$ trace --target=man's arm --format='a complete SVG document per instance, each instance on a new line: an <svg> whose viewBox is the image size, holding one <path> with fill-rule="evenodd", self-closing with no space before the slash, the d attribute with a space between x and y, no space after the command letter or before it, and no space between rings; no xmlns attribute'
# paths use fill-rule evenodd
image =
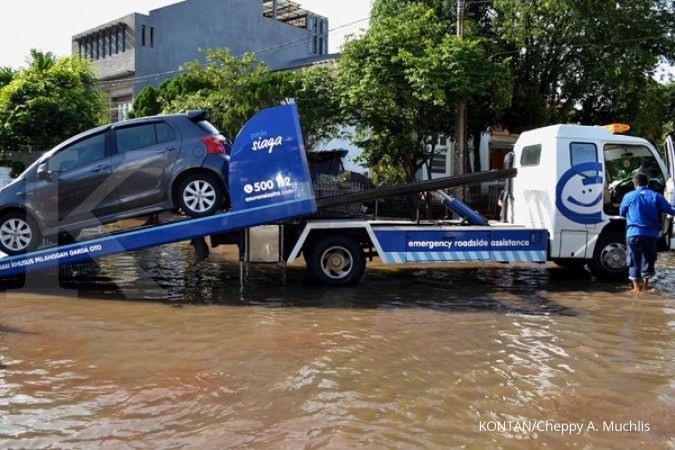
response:
<svg viewBox="0 0 675 450"><path fill-rule="evenodd" d="M629 200L630 196L626 195L622 200L619 210L619 215L625 218L626 218L628 213Z"/></svg>
<svg viewBox="0 0 675 450"><path fill-rule="evenodd" d="M657 197L657 204L659 208L661 213L664 213L675 216L675 207L668 203L668 201L662 195L658 194Z"/></svg>

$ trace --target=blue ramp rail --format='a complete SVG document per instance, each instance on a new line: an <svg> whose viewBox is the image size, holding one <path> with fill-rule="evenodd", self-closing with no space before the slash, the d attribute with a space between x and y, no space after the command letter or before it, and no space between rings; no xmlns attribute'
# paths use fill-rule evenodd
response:
<svg viewBox="0 0 675 450"><path fill-rule="evenodd" d="M466 204L453 196L447 194L441 190L438 190L432 193L432 195L443 202L444 206L466 220L470 225L479 225L481 226L488 225L488 220L476 211L472 209Z"/></svg>
<svg viewBox="0 0 675 450"><path fill-rule="evenodd" d="M316 204L305 154L296 105L285 105L260 111L242 128L233 145L230 163L229 184L232 211L204 218L186 220L145 229L134 230L68 245L40 250L25 254L0 259L0 278L16 275L29 270L38 270L57 265L65 265L85 262L109 255L239 230L250 227L312 215L316 212Z"/></svg>

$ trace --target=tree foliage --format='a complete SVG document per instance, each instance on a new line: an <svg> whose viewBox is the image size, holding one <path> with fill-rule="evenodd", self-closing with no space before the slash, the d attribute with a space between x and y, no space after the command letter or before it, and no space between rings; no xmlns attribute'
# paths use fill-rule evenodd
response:
<svg viewBox="0 0 675 450"><path fill-rule="evenodd" d="M163 113L171 113L193 109L204 109L209 110L213 124L227 135L234 137L249 118L263 108L276 105L291 97L296 100L302 120L306 147L311 148L319 141L326 139L337 133L339 118L337 95L335 91L335 76L331 68L323 67L308 68L296 71L275 72L256 59L254 54L249 53L239 58L232 56L227 49L206 50L206 63L192 62L184 65L185 73L161 84L157 89L150 87L143 90L134 102L133 117Z"/></svg>
<svg viewBox="0 0 675 450"><path fill-rule="evenodd" d="M510 102L511 82L506 62L497 63L490 60L486 43L480 38L460 39L453 35L451 25L446 18L437 16L437 8L418 2L393 2L389 0L375 2L373 7L377 15L370 28L363 36L346 44L340 63L339 88L342 94L342 105L364 139L359 144L364 148L363 159L373 168L386 158L401 168L407 180L413 180L421 167L433 158L439 136L452 134L458 102L486 102L496 113Z"/></svg>
<svg viewBox="0 0 675 450"><path fill-rule="evenodd" d="M96 80L88 64L78 58L71 57L57 58L52 53L43 53L32 50L27 67L16 71L6 70L1 71L0 79L7 82L0 81L0 148L4 151L18 151L45 150L78 133L101 124L104 119L105 103L98 89Z"/></svg>
<svg viewBox="0 0 675 450"><path fill-rule="evenodd" d="M633 122L636 134L654 134L649 128L649 121L641 120L641 108L655 100L656 89L652 78L660 60L672 60L675 53L675 41L672 34L675 15L669 0L618 0L611 2L600 0L549 0L543 1L495 0L492 9L491 31L502 48L499 57L509 55L515 79L513 102L503 117L504 124L513 132L553 123L566 123L599 124L620 121Z"/></svg>

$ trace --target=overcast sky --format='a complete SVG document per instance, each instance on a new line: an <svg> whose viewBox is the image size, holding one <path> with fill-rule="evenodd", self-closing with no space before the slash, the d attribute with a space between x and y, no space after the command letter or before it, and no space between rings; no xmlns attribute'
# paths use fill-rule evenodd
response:
<svg viewBox="0 0 675 450"><path fill-rule="evenodd" d="M23 65L31 47L61 55L71 54L71 37L80 32L133 12L145 13L156 8L180 2L176 0L116 0L112 1L82 0L1 0L0 5L0 67L5 66L18 67ZM295 0L305 8L329 18L329 25L331 29L369 17L370 0ZM357 24L334 31L329 35L330 52L337 51L346 34L357 32L368 25L366 20Z"/></svg>

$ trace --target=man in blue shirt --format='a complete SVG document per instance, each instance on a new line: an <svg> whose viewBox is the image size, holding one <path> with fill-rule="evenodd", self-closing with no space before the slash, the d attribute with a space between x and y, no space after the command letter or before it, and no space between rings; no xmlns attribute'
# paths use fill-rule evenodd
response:
<svg viewBox="0 0 675 450"><path fill-rule="evenodd" d="M660 222L661 215L665 213L675 216L675 208L660 194L647 188L649 179L647 175L641 172L635 175L633 179L635 190L625 195L620 206L620 215L626 218L627 264L629 268L629 277L633 286L631 292L639 293L641 289L647 290L649 286L649 280L654 274L654 267L657 256L657 240L659 236L661 227Z"/></svg>

